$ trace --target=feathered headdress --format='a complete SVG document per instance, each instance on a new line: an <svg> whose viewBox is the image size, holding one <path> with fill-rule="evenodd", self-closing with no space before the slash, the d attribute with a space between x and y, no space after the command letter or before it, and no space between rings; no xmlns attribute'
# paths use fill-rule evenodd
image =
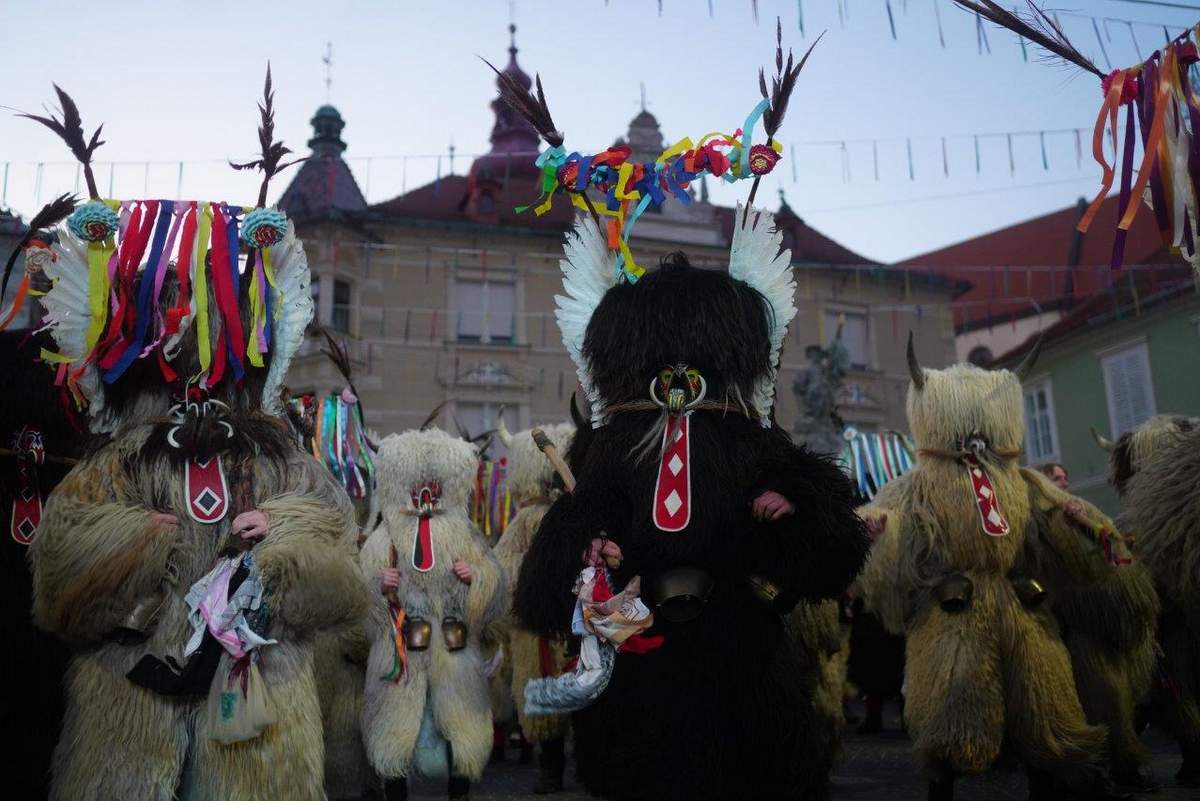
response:
<svg viewBox="0 0 1200 801"><path fill-rule="evenodd" d="M57 132L83 166L91 199L74 210L71 198L61 198L49 219L70 216L57 233L53 259L44 268L54 286L42 300L59 353L43 352L43 358L57 366L58 380L70 387L78 403L89 407L94 431L110 430L116 423L105 411L104 386L122 382L132 364L147 359L181 397L191 387L207 392L228 382L238 385L249 371L263 370L262 408L279 414L282 378L312 316L309 272L303 249L284 213L264 206L269 180L287 165L280 162L289 151L273 138L273 94L268 66L259 135L263 150L261 159L235 167L262 169L264 176L256 208L204 201L100 199L90 171L90 159L99 141L100 128L85 142L79 108L64 91L55 86L62 108L62 120L27 115ZM178 359L188 332L194 333L196 353ZM163 291L169 277L172 291Z"/></svg>
<svg viewBox="0 0 1200 801"><path fill-rule="evenodd" d="M769 90L764 72L759 73L760 100L734 134L710 133L696 141L686 137L662 152L653 162L630 162L631 149L623 144L595 154L568 153L564 147L565 135L554 126L539 76L535 79L536 94L497 69L501 98L527 120L550 146L535 161L541 172L541 197L533 212L540 215L549 210L558 192L566 193L576 207L590 214L579 217L564 246L562 269L564 294L556 297L556 315L566 348L577 367L579 379L590 404L593 426L604 424L606 402L596 386L584 352L584 340L589 321L606 292L620 282L636 282L645 271L637 265L628 243L636 221L651 204L658 206L671 197L690 205L689 183L707 174L731 182L753 177L756 183L782 159L783 146L775 139L797 78L812 50L812 46L797 62L790 52L784 58L781 26L777 25L776 73ZM772 214L739 206L730 256L730 274L759 291L770 303L770 374L759 379L752 402L762 425L769 426L780 350L789 324L796 312L790 250L782 250L782 235L776 231ZM752 144L750 135L761 118L767 137L766 144ZM598 210L587 194L592 190L605 198Z"/></svg>
<svg viewBox="0 0 1200 801"><path fill-rule="evenodd" d="M1200 59L1196 38L1200 33L1192 27L1157 50L1144 62L1106 75L1072 44L1055 18L1029 0L1027 14L1012 13L991 0L955 0L958 6L1036 43L1053 58L1100 77L1103 99L1093 133L1093 154L1103 173L1102 186L1077 225L1079 231L1086 232L1113 187L1119 170L1118 222L1110 266L1118 270L1123 261L1126 236L1149 188L1149 200L1163 244L1181 253L1200 275L1200 247L1196 244L1200 187L1197 182L1195 137L1200 126L1200 100L1192 87L1189 71ZM1127 107L1124 154L1118 146L1118 114L1122 105ZM1144 150L1135 180L1133 176L1134 140L1140 130ZM1108 164L1103 142L1107 126L1110 130L1114 164Z"/></svg>

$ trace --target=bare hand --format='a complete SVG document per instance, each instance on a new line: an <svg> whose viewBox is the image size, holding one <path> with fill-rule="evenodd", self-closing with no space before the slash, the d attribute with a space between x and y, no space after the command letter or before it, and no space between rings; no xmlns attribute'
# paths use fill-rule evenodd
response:
<svg viewBox="0 0 1200 801"><path fill-rule="evenodd" d="M257 541L266 536L269 530L269 522L266 514L259 510L252 510L240 514L234 518L232 525L232 533L245 541Z"/></svg>
<svg viewBox="0 0 1200 801"><path fill-rule="evenodd" d="M1085 512L1082 504L1076 500L1071 500L1064 505L1063 510L1067 517L1082 522L1085 518Z"/></svg>
<svg viewBox="0 0 1200 801"><path fill-rule="evenodd" d="M777 492L768 490L759 495L752 503L752 512L755 519L761 521L775 521L795 513L795 508L789 500Z"/></svg>
<svg viewBox="0 0 1200 801"><path fill-rule="evenodd" d="M382 591L385 595L398 589L400 581L400 573L398 569L389 567L382 570L381 575L381 583Z"/></svg>
<svg viewBox="0 0 1200 801"><path fill-rule="evenodd" d="M604 560L606 565L613 569L618 568L623 560L623 554L619 545L613 541L605 539L600 550L600 555Z"/></svg>
<svg viewBox="0 0 1200 801"><path fill-rule="evenodd" d="M469 565L460 559L454 559L452 566L454 574L465 584L471 584L473 577L472 571Z"/></svg>
<svg viewBox="0 0 1200 801"><path fill-rule="evenodd" d="M156 513L152 515L153 521L157 527L165 531L175 529L178 525L178 518L174 515L166 513Z"/></svg>
<svg viewBox="0 0 1200 801"><path fill-rule="evenodd" d="M866 531L869 538L873 541L877 540L885 533L887 524L887 513L879 515L865 518Z"/></svg>

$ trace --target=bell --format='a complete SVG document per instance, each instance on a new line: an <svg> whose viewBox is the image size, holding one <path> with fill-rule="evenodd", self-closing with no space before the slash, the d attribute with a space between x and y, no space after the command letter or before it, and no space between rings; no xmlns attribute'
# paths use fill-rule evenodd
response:
<svg viewBox="0 0 1200 801"><path fill-rule="evenodd" d="M1017 577L1010 580L1015 592L1023 607L1030 609L1038 608L1046 600L1047 592L1044 586L1034 578L1028 577Z"/></svg>
<svg viewBox="0 0 1200 801"><path fill-rule="evenodd" d="M657 599L656 614L668 622L675 623L689 622L700 615L712 590L712 580L706 572L698 568L686 567L669 570L658 576L653 585L653 597Z"/></svg>
<svg viewBox="0 0 1200 801"><path fill-rule="evenodd" d="M413 651L423 651L428 649L431 641L432 633L432 626L430 622L422 618L412 617L405 622L404 632L407 649Z"/></svg>
<svg viewBox="0 0 1200 801"><path fill-rule="evenodd" d="M166 600L165 593L159 591L140 600L118 628L116 632L117 639L123 644L136 644L144 641L148 638L160 611Z"/></svg>
<svg viewBox="0 0 1200 801"><path fill-rule="evenodd" d="M468 632L466 624L456 618L450 617L445 617L442 622L441 626L443 635L444 643L448 651L456 651L464 649L467 644L467 638Z"/></svg>
<svg viewBox="0 0 1200 801"><path fill-rule="evenodd" d="M973 596L973 584L969 578L961 574L956 574L947 578L935 588L935 593L941 607L945 612L956 613L964 611L971 603Z"/></svg>

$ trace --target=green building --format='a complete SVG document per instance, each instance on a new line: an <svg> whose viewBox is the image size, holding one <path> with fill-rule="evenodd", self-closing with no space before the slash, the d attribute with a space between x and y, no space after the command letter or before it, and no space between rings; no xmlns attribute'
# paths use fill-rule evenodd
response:
<svg viewBox="0 0 1200 801"><path fill-rule="evenodd" d="M1023 382L1026 424L1025 463L1034 465L1045 462L1061 462L1070 474L1070 489L1113 515L1120 510L1116 493L1106 484L1107 454L1093 438L1092 429L1113 440L1155 414L1172 413L1200 416L1200 285L1186 268L1165 267L1115 274L1108 291L1097 293L1073 308L1043 333L1041 355ZM1018 363L1038 339L1034 336L996 361L1008 368Z"/></svg>

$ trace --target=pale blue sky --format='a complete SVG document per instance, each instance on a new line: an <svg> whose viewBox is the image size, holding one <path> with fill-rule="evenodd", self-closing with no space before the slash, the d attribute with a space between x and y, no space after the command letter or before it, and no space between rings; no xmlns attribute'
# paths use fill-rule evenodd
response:
<svg viewBox="0 0 1200 801"><path fill-rule="evenodd" d="M849 17L839 24L838 0L802 0L806 37L798 31L797 0L758 0L760 24L754 25L751 0L714 0L710 19L707 0L664 0L661 19L653 0L516 0L519 61L528 72L541 71L555 118L573 149L595 151L622 134L637 109L640 81L668 140L737 128L757 99L757 68L772 62L776 14L783 19L785 42L802 51L822 29L828 30L800 79L780 138L796 147L794 183L791 151L759 191L772 202L779 187L808 223L870 258L896 260L1055 209L1095 191L1098 173L1087 152L1101 94L1095 78L1023 58L1015 36L991 27L987 32L992 54L978 55L975 20L945 0L891 0L898 39L890 34L885 0L842 0ZM486 150L495 83L476 53L502 66L507 60L509 0L420 2L172 2L72 3L47 0L0 0L0 105L38 112L56 80L76 98L87 124L105 123L106 144L97 155L100 190L107 194L110 160L129 163L114 170L114 195L175 197L182 159L184 196L252 201L258 178L231 172L223 160L254 156L257 96L268 57L276 80L279 133L293 148L305 152L311 114L325 99L323 56L326 40L334 42L332 101L346 118L347 157L364 189L375 203L434 177L434 159L395 160L383 156L444 153L451 142L457 147L456 172L466 171L468 154ZM76 184L68 153L46 129L0 112L0 175L8 162L7 203L26 215L35 210L36 162L60 162L42 169L41 200ZM1176 32L1200 18L1200 12L1151 7L1113 0L1059 0L1058 8L1088 15L1167 23ZM1045 170L1038 136L1015 138L1011 175L1006 139L980 139L981 172L976 176L973 133L1083 129L1084 165L1077 167L1073 133L1047 135ZM1104 48L1115 66L1139 60L1127 25L1109 22ZM1064 15L1061 22L1078 46L1106 69L1090 20ZM1161 26L1138 25L1133 30L1143 54L1163 38ZM745 185L713 192L724 203L745 195ZM948 136L949 178L943 172L941 136ZM907 138L912 139L915 180L908 179ZM934 6L938 6L947 46L940 47ZM840 142L845 141L850 178L845 180Z"/></svg>

